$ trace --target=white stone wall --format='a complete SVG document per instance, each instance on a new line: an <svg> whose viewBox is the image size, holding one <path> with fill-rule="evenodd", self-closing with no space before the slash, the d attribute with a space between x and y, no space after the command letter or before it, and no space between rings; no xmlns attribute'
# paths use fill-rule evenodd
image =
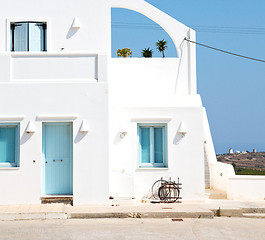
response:
<svg viewBox="0 0 265 240"><path fill-rule="evenodd" d="M228 199L237 200L263 200L264 202L265 196L265 176L257 176L241 175L237 175L239 176L234 176L229 178L229 185L227 195Z"/></svg>
<svg viewBox="0 0 265 240"><path fill-rule="evenodd" d="M73 195L75 204L106 203L110 192L116 196L132 196L140 199L147 193L154 181L162 177L175 179L179 177L184 186L181 192L184 201L203 200L204 194L204 110L196 88L196 61L195 46L184 41L184 36L195 40L195 32L142 0L100 0L76 1L68 0L61 2L48 0L44 2L25 0L27 1L6 2L0 9L0 82L1 122L6 122L16 116L23 116L20 122L20 168L0 169L0 204L39 203L42 195L42 121L38 119L38 115L46 115L49 121L73 121ZM178 58L166 59L110 59L111 45L111 6L128 8L144 14L162 26L172 38L178 51ZM168 125L168 169L138 169L137 160L137 123L143 122L153 123L162 122ZM9 53L10 45L10 34L9 27L11 21L47 21L48 53ZM183 121L190 130L180 143L177 133L179 125ZM120 139L118 131L123 121L129 125L129 131L124 139ZM78 132L82 120L86 120L92 130L84 135ZM24 131L30 119L36 126L36 133L29 135ZM76 16L81 23L81 28L77 30L71 29L71 24Z"/></svg>
<svg viewBox="0 0 265 240"><path fill-rule="evenodd" d="M211 163L210 164L211 182L211 188L221 192L227 194L229 186L229 177L234 176L235 176L234 170L232 165L219 162L213 162Z"/></svg>
<svg viewBox="0 0 265 240"><path fill-rule="evenodd" d="M170 177L174 180L180 179L183 184L183 189L181 195L184 201L204 200L204 109L199 95L189 95L189 85L187 71L187 67L183 66L179 66L179 59L173 58L171 59L113 59L110 63L110 76L109 80L110 86L110 137L109 141L110 147L110 194L114 196L125 197L134 197L139 200L143 198L149 191L153 183L162 177L167 179ZM143 169L138 167L137 123L166 123L168 132L168 168L159 168ZM189 131L185 137L179 142L180 138L177 132L181 122L184 122ZM126 136L122 140L119 135L119 127L124 124L127 125L129 130ZM178 76L179 69L182 74Z"/></svg>
<svg viewBox="0 0 265 240"><path fill-rule="evenodd" d="M110 2L105 0L89 1L78 0L74 1L68 0L61 2L49 0L43 2L30 0L7 2L1 5L0 13L0 99L1 105L0 122L20 122L20 168L0 169L0 204L12 204L39 203L42 195L43 160L42 155L42 122L47 121L73 122L73 192L75 204L94 203L107 203L109 194L108 157L108 113L107 54L110 55L111 45L111 19ZM47 22L47 52L35 53L10 53L10 22L17 21L42 21ZM91 131L86 134L78 132L83 119L89 124ZM26 126L30 120L36 125L36 133L32 134L25 133ZM81 24L81 29L72 29L71 26L76 16ZM36 117L40 115L46 115L48 119L42 121ZM23 116L21 121L13 120L17 116Z"/></svg>
<svg viewBox="0 0 265 240"><path fill-rule="evenodd" d="M111 166L110 177L110 191L111 195L123 197L133 196L137 199L142 199L147 194L154 182L162 177L167 179L171 178L177 181L178 177L183 184L183 188L181 195L184 201L203 200L204 196L204 161L202 124L202 108L197 107L183 108L179 107L157 108L139 108L112 108L110 116L111 127L110 132L110 162ZM137 125L137 123L167 123L168 137L167 136L168 145L168 168L150 168L146 169L138 167ZM180 137L177 131L182 120L189 128L187 135L180 141ZM123 121L128 121L129 129L127 134L122 140L119 135L119 128Z"/></svg>
<svg viewBox="0 0 265 240"><path fill-rule="evenodd" d="M106 83L31 83L2 83L0 86L0 98L1 106L0 122L8 122L5 120L1 120L5 115L7 120L15 116L24 116L24 118L20 123L20 168L0 169L0 204L15 204L40 203L40 198L42 195L42 177L43 171L42 160L42 121L63 121L61 122L73 121L73 192L75 204L88 203L106 203L108 200L108 182L109 182L108 169L108 88ZM86 134L78 133L82 120L86 120L92 130ZM36 125L36 133L32 134L25 133L26 126L30 120ZM47 120L38 120L37 115L47 115ZM52 118L61 117L60 120L49 119L50 115ZM75 120L67 119L72 116L77 116Z"/></svg>
<svg viewBox="0 0 265 240"><path fill-rule="evenodd" d="M64 51L77 51L100 52L110 52L110 41L111 37L110 20L111 15L110 6L110 2L107 0L91 0L87 1L79 0L72 1L72 0L57 1L49 0L43 1L29 0L21 1L18 0L14 1L7 1L1 4L0 15L0 52L9 51L10 49L10 21L47 21L47 50L51 52L57 52L64 48ZM71 26L75 17L77 17L81 24L81 28L79 30L71 29Z"/></svg>

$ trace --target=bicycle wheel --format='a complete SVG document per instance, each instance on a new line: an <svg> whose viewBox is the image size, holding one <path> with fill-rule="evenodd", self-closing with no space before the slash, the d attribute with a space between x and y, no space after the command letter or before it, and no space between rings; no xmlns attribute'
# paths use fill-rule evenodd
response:
<svg viewBox="0 0 265 240"><path fill-rule="evenodd" d="M165 185L166 183L167 185L167 181L166 181L162 179L158 180L152 185L152 196L154 199L155 200L160 200L159 195L158 197L158 192L161 186Z"/></svg>
<svg viewBox="0 0 265 240"><path fill-rule="evenodd" d="M172 203L176 202L176 201L179 197L179 190L177 185L173 183L168 183L168 184L161 186L158 191L158 196L162 202L168 203Z"/></svg>

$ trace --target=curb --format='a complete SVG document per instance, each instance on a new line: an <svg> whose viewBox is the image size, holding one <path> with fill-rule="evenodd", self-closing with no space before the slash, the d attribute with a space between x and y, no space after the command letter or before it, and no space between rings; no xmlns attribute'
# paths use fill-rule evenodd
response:
<svg viewBox="0 0 265 240"><path fill-rule="evenodd" d="M244 214L245 213L262 213L260 214L265 213L265 208L242 208Z"/></svg>
<svg viewBox="0 0 265 240"><path fill-rule="evenodd" d="M100 213L69 213L68 215L68 219L83 219L104 218L206 218L211 219L215 216L214 215L212 211L207 211L203 212L130 212Z"/></svg>
<svg viewBox="0 0 265 240"><path fill-rule="evenodd" d="M265 208L243 208L225 209L219 208L221 209L214 209L210 210L213 211L214 215L214 216L221 217L241 217L258 218L265 218Z"/></svg>
<svg viewBox="0 0 265 240"><path fill-rule="evenodd" d="M0 213L0 221L28 220L37 220L60 219L84 219L107 218L154 218L152 219L165 218L179 219L182 218L201 218L212 219L215 217L233 217L256 218L265 218L265 208L241 208L225 209L219 208L221 209L217 209L205 210L196 212L104 212L100 213L96 212L70 212L66 211L50 212L22 212L18 213L14 212Z"/></svg>
<svg viewBox="0 0 265 240"><path fill-rule="evenodd" d="M65 219L67 218L67 214L64 212L47 212L43 213L4 213L0 214L0 221L6 221L23 220L38 220L57 219Z"/></svg>
<svg viewBox="0 0 265 240"><path fill-rule="evenodd" d="M265 214L263 213L253 213L255 214L251 213L243 213L243 217L250 218L260 218L265 219Z"/></svg>
<svg viewBox="0 0 265 240"><path fill-rule="evenodd" d="M243 210L239 208L237 209L225 209L219 208L221 209L212 209L213 213L215 217L243 217Z"/></svg>

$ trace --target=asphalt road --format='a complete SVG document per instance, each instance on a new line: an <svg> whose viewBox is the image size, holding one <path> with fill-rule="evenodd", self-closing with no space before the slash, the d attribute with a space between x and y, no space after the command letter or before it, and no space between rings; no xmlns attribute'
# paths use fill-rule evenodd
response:
<svg viewBox="0 0 265 240"><path fill-rule="evenodd" d="M0 221L0 239L6 240L13 239L25 240L27 239L34 240L45 239L84 240L113 239L117 240L130 239L158 240L156 239L171 240L196 240L235 240L265 240L265 219L237 218L227 218L223 217L212 219L183 219L183 221L176 221L174 222L170 219L116 219L62 220L46 220L6 221Z"/></svg>

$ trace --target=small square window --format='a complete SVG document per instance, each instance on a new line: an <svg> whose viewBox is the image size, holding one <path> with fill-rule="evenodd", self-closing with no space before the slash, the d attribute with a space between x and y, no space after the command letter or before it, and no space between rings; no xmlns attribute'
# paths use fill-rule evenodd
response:
<svg viewBox="0 0 265 240"><path fill-rule="evenodd" d="M19 165L19 146L20 142L19 141L19 124L2 124L1 122L0 127L0 167L18 167Z"/></svg>
<svg viewBox="0 0 265 240"><path fill-rule="evenodd" d="M166 124L138 124L138 137L139 159L139 167L167 167L167 128Z"/></svg>
<svg viewBox="0 0 265 240"><path fill-rule="evenodd" d="M46 46L46 30L47 26L46 22L11 22L10 28L11 46L11 51L46 51L47 47Z"/></svg>

